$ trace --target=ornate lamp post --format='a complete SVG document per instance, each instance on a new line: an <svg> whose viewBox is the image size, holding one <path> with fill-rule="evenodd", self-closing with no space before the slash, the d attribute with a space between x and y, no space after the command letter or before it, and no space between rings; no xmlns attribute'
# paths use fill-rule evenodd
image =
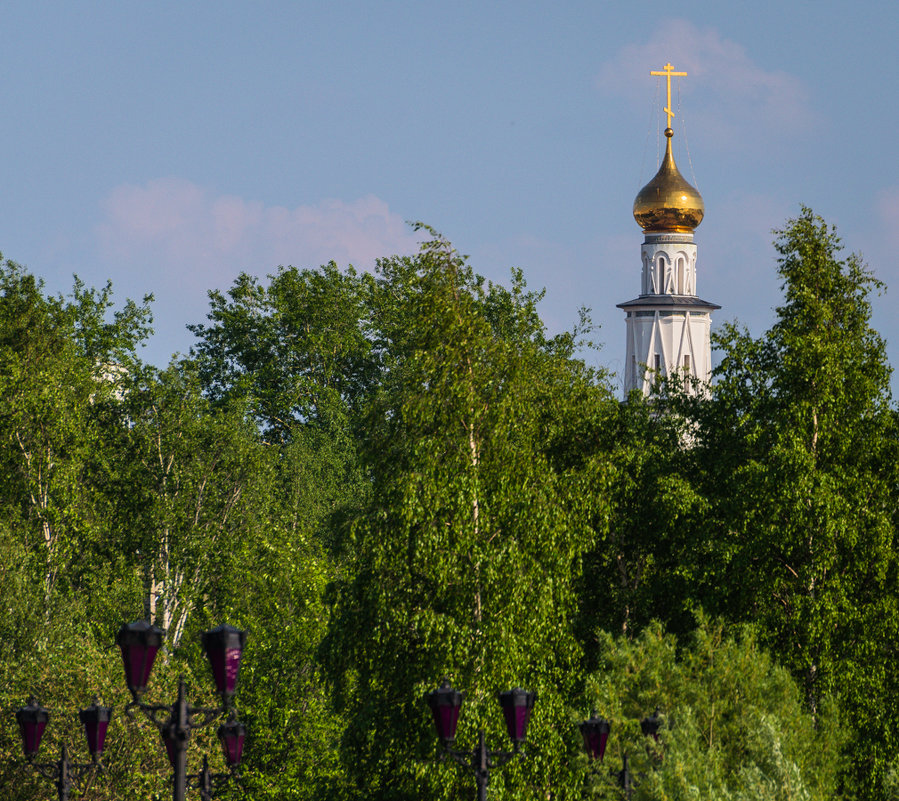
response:
<svg viewBox="0 0 899 801"><path fill-rule="evenodd" d="M173 769L173 801L185 801L188 785L199 787L203 801L213 798L215 786L229 778L229 774L211 774L205 757L202 772L194 775L187 774L187 747L192 731L206 726L227 713L229 721L219 726L218 733L231 775L236 775L236 769L241 761L246 728L236 720L233 703L246 633L226 624L203 633L202 642L222 703L220 707L210 708L188 706L183 676L179 678L178 699L170 706L145 704L141 699L146 690L155 657L162 644L163 631L145 621L122 625L116 640L122 652L127 684L134 700L125 708L130 717L134 707L138 708L158 728Z"/></svg>
<svg viewBox="0 0 899 801"><path fill-rule="evenodd" d="M38 773L56 784L59 801L68 801L71 785L80 783L81 779L90 772L103 769L101 759L108 727L113 709L100 706L96 698L91 706L79 711L79 717L84 728L91 760L89 763L75 763L70 761L66 744L62 746L59 761L40 763L35 762L41 740L50 716L49 712L38 704L32 696L25 707L20 708L16 713L26 759Z"/></svg>
<svg viewBox="0 0 899 801"><path fill-rule="evenodd" d="M448 679L444 679L441 687L427 694L426 699L431 709L441 747L458 765L473 772L477 783L478 801L486 801L490 769L502 767L518 755L525 741L528 722L536 699L536 694L517 688L499 693L498 697L513 746L513 752L487 750L484 729L479 730L479 745L470 751L461 751L454 748L456 731L463 695L450 686Z"/></svg>
<svg viewBox="0 0 899 801"><path fill-rule="evenodd" d="M227 722L219 727L217 734L222 745L226 764L231 772L227 774L216 774L209 770L207 756L203 756L203 766L200 773L188 775L188 787L195 787L199 789L202 801L209 801L217 796L219 789L233 776L237 777L237 769L241 761L245 735L245 725L235 720L232 713Z"/></svg>
<svg viewBox="0 0 899 801"><path fill-rule="evenodd" d="M595 761L602 764L611 728L611 721L598 716L595 709L590 718L579 725L587 753L594 765L592 772L596 772ZM631 798L632 786L632 777L630 772L628 755L625 751L622 760L623 764L622 769L617 775L618 782L628 800ZM658 715L658 708L654 713L640 721L641 730L644 736L650 736L658 742L658 733L662 722Z"/></svg>

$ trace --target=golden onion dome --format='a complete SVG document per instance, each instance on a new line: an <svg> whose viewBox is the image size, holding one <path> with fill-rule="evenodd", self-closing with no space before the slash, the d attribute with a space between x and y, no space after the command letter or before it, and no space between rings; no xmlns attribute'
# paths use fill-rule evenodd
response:
<svg viewBox="0 0 899 801"><path fill-rule="evenodd" d="M658 232L691 233L701 222L704 215L704 204L700 193L683 178L678 169L673 158L671 140L674 131L667 127L664 134L667 138L666 154L656 175L638 194L634 202L633 213L637 222L645 232Z"/></svg>

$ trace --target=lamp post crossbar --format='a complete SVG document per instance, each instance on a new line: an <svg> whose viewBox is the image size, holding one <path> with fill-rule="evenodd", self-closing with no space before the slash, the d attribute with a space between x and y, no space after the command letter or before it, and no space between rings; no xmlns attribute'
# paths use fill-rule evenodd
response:
<svg viewBox="0 0 899 801"><path fill-rule="evenodd" d="M144 704L137 695L124 711L130 718L134 719L134 708L139 709L157 729L167 748L174 772L173 779L174 783L173 796L174 801L184 801L188 787L187 762L186 757L188 744L193 731L208 726L228 713L230 705L223 704L219 707L192 707L187 702L185 681L183 675L179 677L178 700L170 706Z"/></svg>
<svg viewBox="0 0 899 801"><path fill-rule="evenodd" d="M79 763L71 761L66 743L61 746L60 758L54 762L36 762L44 732L52 714L37 702L35 697L31 696L24 707L20 708L15 715L19 728L26 761L38 774L55 784L59 801L68 801L70 791L73 786L81 787L81 780L89 774L91 778L87 783L88 788L97 771L103 771L101 757L112 712L111 708L101 706L96 696L92 705L79 711L79 718L85 734L91 761L87 763Z"/></svg>
<svg viewBox="0 0 899 801"><path fill-rule="evenodd" d="M536 700L536 694L517 687L498 694L497 698L502 709L509 735L513 745L513 752L487 749L484 729L479 730L479 746L471 751L454 749L456 729L464 694L453 689L445 677L442 686L424 696L432 711L443 758L449 756L461 767L472 772L475 776L479 801L486 801L490 771L505 765L521 753L531 712Z"/></svg>
<svg viewBox="0 0 899 801"><path fill-rule="evenodd" d="M578 725L583 738L585 749L591 762L590 776L595 777L601 775L596 767L603 762L607 742L611 729L611 721L599 717L594 709L591 717ZM609 770L609 775L620 786L626 801L630 801L634 786L633 774L630 769L628 752L622 754L622 767L621 771ZM659 716L659 710L657 707L654 713L640 721L641 732L646 737L658 741L663 720Z"/></svg>
<svg viewBox="0 0 899 801"><path fill-rule="evenodd" d="M59 801L68 801L70 791L73 786L80 786L81 780L88 774L92 774L97 770L102 772L103 767L97 758L88 763L75 763L69 760L67 745L62 744L59 759L54 762L35 762L33 757L25 757L30 765L43 777L54 783L56 787Z"/></svg>
<svg viewBox="0 0 899 801"><path fill-rule="evenodd" d="M240 782L240 778L236 768L232 767L229 773L215 773L209 770L207 758L204 754L202 770L197 774L188 774L187 779L188 789L198 788L202 801L211 801L216 798L225 785L232 780Z"/></svg>
<svg viewBox="0 0 899 801"><path fill-rule="evenodd" d="M185 688L183 675L179 679L179 701L172 705L151 705L138 701L131 701L124 710L130 719L136 719L133 710L137 708L160 730L171 722L172 716L181 714L178 708L181 702L181 695ZM201 728L207 726L229 711L223 707L214 708L200 707L192 707L188 705L185 711L186 718L190 728ZM196 716L203 714L202 722L196 722ZM160 717L168 714L167 718Z"/></svg>
<svg viewBox="0 0 899 801"><path fill-rule="evenodd" d="M474 774L478 791L478 801L486 801L490 771L504 766L521 753L518 747L513 751L491 750L486 747L485 732L482 728L479 732L479 745L470 751L458 750L447 745L443 745L444 754L452 758L458 765Z"/></svg>

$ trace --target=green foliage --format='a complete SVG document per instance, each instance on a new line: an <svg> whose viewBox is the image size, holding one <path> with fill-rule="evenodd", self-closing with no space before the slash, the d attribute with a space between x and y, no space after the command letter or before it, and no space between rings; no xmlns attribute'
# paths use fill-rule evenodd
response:
<svg viewBox="0 0 899 801"><path fill-rule="evenodd" d="M473 793L472 778L439 758L424 695L446 675L466 696L457 743L470 748L483 728L493 749L506 747L496 692L518 684L539 693L524 756L491 776L490 798L618 797L606 770L628 752L640 799L894 797L899 747L889 715L899 688L890 668L899 625L895 544L899 443L882 340L870 326L869 296L881 286L820 218L805 209L776 234L784 296L775 325L759 339L729 324L715 338L723 356L709 392L686 394L673 385L651 400L614 401L604 376L576 358L590 320L571 333L548 337L520 271L507 288L487 283L432 229L417 256L382 259L376 271L282 268L266 282L242 274L226 293L214 292L192 356L159 370L140 364L134 350L149 330L148 302L113 307L110 286L96 292L77 281L70 297L47 297L39 281L14 263L0 266L0 602L0 713L7 722L32 691L56 713L44 756L81 738L73 712L96 692L117 709L103 777L90 788L89 798L166 798L170 768L151 728L119 714L127 701L119 657L110 646L121 622L147 616L169 629L152 690L153 700L171 699L182 672L194 703L213 703L198 634L225 620L250 631L237 705L249 731L244 771L247 793L258 799L448 799ZM15 729L0 725L0 784L15 801L45 797L47 788L21 767ZM606 767L591 775L574 725L594 706L615 722ZM667 724L658 746L642 737L637 720L658 706ZM205 751L222 768L211 728L193 739L191 771ZM754 622L753 631L708 623L700 609L731 623Z"/></svg>
<svg viewBox="0 0 899 801"><path fill-rule="evenodd" d="M243 274L226 294L211 293L210 324L192 327L198 338L194 362L212 413L230 407L243 407L257 426L257 437L265 452L267 476L257 491L268 500L258 518L262 526L249 537L230 538L231 571L218 576L213 605L250 630L252 647L242 679L241 702L249 728L245 773L247 789L257 798L311 798L335 794L345 781L337 747L342 723L333 711L315 654L327 621L321 595L335 568L328 557L335 550L334 521L353 512L370 490L360 471L353 429L363 397L377 374L377 361L368 333L370 276L341 272L332 263L317 270L281 269L266 286Z"/></svg>
<svg viewBox="0 0 899 801"><path fill-rule="evenodd" d="M44 759L53 758L64 741L84 760L76 707L88 705L94 693L114 704L124 697L119 663L112 659L104 641L130 583L128 560L113 539L112 503L107 491L115 455L109 412L116 404L121 372L111 368L119 362L134 362L134 348L148 330L149 310L130 302L110 316L111 288L96 293L76 281L71 297L45 296L41 282L17 265L6 261L0 268L0 387L5 397L0 419L0 720L0 785L9 799L46 798L46 787L22 767L14 713L33 692L54 713L46 739ZM135 741L124 738L114 749L127 760L134 751ZM92 798L113 798L95 785Z"/></svg>
<svg viewBox="0 0 899 801"><path fill-rule="evenodd" d="M665 619L672 630L684 633L693 629L693 605L703 606L702 599L696 599L690 560L683 559L684 535L705 514L706 502L696 490L688 469L689 455L683 446L690 439L680 416L664 412L664 398L645 399L640 393L634 393L611 413L592 447L605 451L616 468L608 492L610 511L607 534L587 556L580 590L579 627L591 661L595 657L592 634L598 624L609 631L635 634L654 619ZM690 550L701 551L703 544L688 536Z"/></svg>
<svg viewBox="0 0 899 801"><path fill-rule="evenodd" d="M258 491L269 500L264 519L251 535L229 540L230 569L218 576L202 618L210 625L223 618L249 630L249 643L242 671L238 703L249 733L243 768L244 784L253 799L308 799L330 794L344 781L337 746L340 734L340 719L331 712L329 696L314 654L323 634L327 615L321 597L332 572L325 549L327 522L337 504L347 503L351 488L342 484L343 464L313 430L296 432L287 446L267 452L278 463L268 473L268 485Z"/></svg>
<svg viewBox="0 0 899 801"><path fill-rule="evenodd" d="M199 339L195 351L204 385L212 398L222 399L244 394L252 400L254 411L268 438L281 442L288 441L301 424L313 423L336 432L342 429L349 409L356 408L378 376L378 356L368 335L367 308L372 279L368 274L358 275L352 268L342 273L333 262L317 270L282 269L263 287L257 279L242 273L225 296L217 291L210 292L209 324L189 326Z"/></svg>
<svg viewBox="0 0 899 801"><path fill-rule="evenodd" d="M728 631L722 624L700 620L700 625L682 647L656 623L645 628L633 641L599 632L600 668L588 678L586 700L613 724L603 768L596 768L584 784L587 797L618 798L621 792L615 779L603 769L617 771L628 753L636 801L678 801L699 798L724 799L828 799L835 794L839 741L837 728L829 718L816 720L805 710L801 691L786 670L774 664L769 654L760 647L751 628ZM656 709L663 721L658 743L642 735L638 721Z"/></svg>
<svg viewBox="0 0 899 801"><path fill-rule="evenodd" d="M190 361L181 361L160 372L146 367L132 375L119 408L120 460L114 486L121 543L125 543L143 581L143 609L133 610L167 630L172 647L177 648L193 609L205 598L214 597L214 588L235 568L233 543L243 537L252 537L267 513L271 459L240 406L233 404L213 408L201 392L195 368Z"/></svg>
<svg viewBox="0 0 899 801"><path fill-rule="evenodd" d="M600 458L580 460L576 469L564 463L571 450L569 439L596 426L610 397L590 371L570 356L571 340L548 340L535 312L536 299L517 276L510 290L484 283L445 241L435 236L417 256L379 261L373 318L384 359L384 377L365 418L362 454L373 487L369 503L346 525L342 550L349 564L332 588L333 609L323 651L340 709L348 724L344 738L345 763L358 791L384 798L455 797L472 781L449 767L430 765L436 746L423 696L446 674L469 698L460 726L460 742L474 744L478 728L486 728L494 748L505 740L494 693L515 684L537 690L540 701L530 732L531 754L491 780L491 794L498 799L529 786L529 795L544 796L564 771L558 717L577 674L580 651L572 626L581 556L596 535L587 521L603 517L603 488L610 466Z"/></svg>
<svg viewBox="0 0 899 801"><path fill-rule="evenodd" d="M0 417L0 498L0 519L13 551L18 550L41 591L46 613L57 590L69 594L97 579L95 566L80 560L83 543L101 543L107 527L102 487L106 469L103 408L116 389L108 376L110 359L131 349L146 331L148 311L129 302L108 324L103 316L111 304L109 287L99 294L77 283L71 299L43 296L41 283L17 265L7 262L0 268L0 388L5 400Z"/></svg>
<svg viewBox="0 0 899 801"><path fill-rule="evenodd" d="M696 431L689 457L696 484L709 503L709 513L699 521L691 536L707 541L690 567L705 608L733 619L758 621L764 639L802 682L810 710L816 711L824 697L837 696L857 739L852 746L853 771L844 777L852 793L875 794L897 744L885 709L897 686L884 667L890 663L899 625L897 570L895 553L897 434L888 391L889 372L882 339L870 326L870 293L881 287L856 256L841 256L841 244L833 229L806 208L775 234L785 300L774 326L757 341L734 326L726 326L716 339L723 352L710 401L685 399L684 405ZM690 549L682 548L682 563L690 563Z"/></svg>

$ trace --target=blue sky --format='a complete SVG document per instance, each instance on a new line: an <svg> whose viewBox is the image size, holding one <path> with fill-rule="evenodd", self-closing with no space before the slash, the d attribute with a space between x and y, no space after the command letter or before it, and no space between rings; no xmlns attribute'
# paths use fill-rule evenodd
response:
<svg viewBox="0 0 899 801"><path fill-rule="evenodd" d="M614 305L638 295L641 234L631 215L632 198L656 171L661 127L658 81L648 74L669 62L690 75L675 85L675 154L682 173L703 192L707 216L698 231L698 294L723 306L714 321L738 319L759 335L771 322L778 295L771 231L806 204L837 226L849 251L859 251L891 291L875 301L875 324L888 340L890 359L899 365L899 161L896 144L899 127L899 9L894 2L564 2L129 2L33 2L4 3L0 57L0 250L44 278L53 292L70 289L73 272L92 285L111 279L119 299L155 293L156 334L143 355L160 365L192 345L185 324L204 320L210 288L227 288L240 270L263 276L285 263L307 268L329 260L370 269L376 257L415 250L416 238L404 221L423 220L447 236L483 276L505 282L512 267L521 267L532 288L546 287L542 315L553 331L573 326L580 306L591 306L603 347L595 360L617 371L624 359L624 316Z"/></svg>

